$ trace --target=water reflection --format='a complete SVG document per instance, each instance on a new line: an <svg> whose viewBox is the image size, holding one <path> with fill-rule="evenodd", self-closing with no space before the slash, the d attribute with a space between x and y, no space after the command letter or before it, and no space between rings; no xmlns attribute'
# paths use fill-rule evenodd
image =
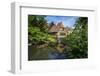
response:
<svg viewBox="0 0 100 76"><path fill-rule="evenodd" d="M48 58L51 59L65 59L66 57L64 53L55 52L51 52L50 54L49 52Z"/></svg>

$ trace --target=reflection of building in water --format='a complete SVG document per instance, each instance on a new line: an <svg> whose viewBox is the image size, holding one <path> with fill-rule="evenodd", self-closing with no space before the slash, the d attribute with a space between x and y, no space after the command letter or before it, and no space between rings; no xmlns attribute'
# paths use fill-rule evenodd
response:
<svg viewBox="0 0 100 76"><path fill-rule="evenodd" d="M72 29L67 27L64 27L63 23L61 22L56 25L55 24L51 26L49 31L50 33L51 34L57 37L58 43L60 43L62 38L63 38L69 34L72 33Z"/></svg>

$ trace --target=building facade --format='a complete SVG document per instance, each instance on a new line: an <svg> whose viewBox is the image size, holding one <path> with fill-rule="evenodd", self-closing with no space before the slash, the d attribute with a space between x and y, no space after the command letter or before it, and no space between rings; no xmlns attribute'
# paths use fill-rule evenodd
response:
<svg viewBox="0 0 100 76"><path fill-rule="evenodd" d="M58 43L60 43L62 38L63 38L72 32L72 30L69 30L66 26L65 28L62 22L61 22L56 25L55 24L53 25L52 26L49 31L50 33L51 34L57 37Z"/></svg>

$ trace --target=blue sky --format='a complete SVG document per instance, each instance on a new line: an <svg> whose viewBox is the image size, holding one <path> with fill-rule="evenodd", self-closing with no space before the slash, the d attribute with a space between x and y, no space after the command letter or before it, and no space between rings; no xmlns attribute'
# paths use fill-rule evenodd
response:
<svg viewBox="0 0 100 76"><path fill-rule="evenodd" d="M78 18L80 17L77 16L46 16L45 18L49 24L50 23L53 21L56 25L58 22L63 22L64 26L66 27L66 26L70 27L74 27L73 26Z"/></svg>

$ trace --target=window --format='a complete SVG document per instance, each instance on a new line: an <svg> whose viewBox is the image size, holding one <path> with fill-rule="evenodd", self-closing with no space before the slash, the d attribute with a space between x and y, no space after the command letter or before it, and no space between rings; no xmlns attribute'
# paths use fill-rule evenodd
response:
<svg viewBox="0 0 100 76"><path fill-rule="evenodd" d="M64 33L60 33L60 35L67 35Z"/></svg>

